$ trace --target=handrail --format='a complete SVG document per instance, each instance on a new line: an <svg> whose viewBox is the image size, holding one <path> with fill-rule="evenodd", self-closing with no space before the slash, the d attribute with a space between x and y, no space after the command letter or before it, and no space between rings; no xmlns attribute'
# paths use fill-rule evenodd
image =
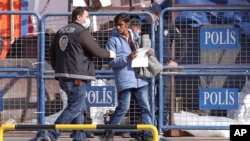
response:
<svg viewBox="0 0 250 141"><path fill-rule="evenodd" d="M3 137L4 131L16 130L20 129L24 130L28 129L28 130L32 129L37 130L44 129L55 129L60 130L64 129L77 130L86 130L103 129L127 129L146 130L150 130L152 131L153 139L155 141L159 141L158 131L156 127L154 125L146 124L128 125L106 125L88 124L64 124L46 125L25 125L7 124L2 124L0 127L0 141L3 141Z"/></svg>

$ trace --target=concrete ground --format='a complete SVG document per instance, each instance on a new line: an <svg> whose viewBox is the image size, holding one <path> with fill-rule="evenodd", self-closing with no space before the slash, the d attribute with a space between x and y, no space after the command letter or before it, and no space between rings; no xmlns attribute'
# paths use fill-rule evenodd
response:
<svg viewBox="0 0 250 141"><path fill-rule="evenodd" d="M210 138L206 137L207 138L201 137L169 137L170 141L229 141L229 139L220 138L216 137L211 137L213 138L209 137ZM27 141L31 138L23 137L7 137L2 141ZM122 138L119 137L115 138L115 141L129 141L132 139L130 138ZM58 141L72 141L72 139L70 138L59 138ZM89 141L100 141L99 138L95 137L97 138L90 139Z"/></svg>
<svg viewBox="0 0 250 141"><path fill-rule="evenodd" d="M8 131L4 133L3 138L4 136L3 140L0 139L0 141L28 141L30 139L35 136L35 133L33 132L26 132L28 131L23 132L19 131L13 132L8 132ZM171 140L169 141L229 141L229 139L228 138L216 137L169 137L167 138ZM71 137L70 139L68 133L63 133L58 140L59 141L72 141ZM128 141L132 139L133 138L121 138L120 136L116 136L115 139L115 141ZM99 137L97 136L94 137L96 138L89 138L89 141L100 141Z"/></svg>

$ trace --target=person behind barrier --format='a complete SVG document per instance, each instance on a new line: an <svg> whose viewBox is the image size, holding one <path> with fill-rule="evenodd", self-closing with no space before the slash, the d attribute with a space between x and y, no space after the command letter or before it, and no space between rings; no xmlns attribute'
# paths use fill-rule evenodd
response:
<svg viewBox="0 0 250 141"><path fill-rule="evenodd" d="M138 18L132 18L130 24L130 28L138 34L140 35L141 33L141 28L142 24L144 24L144 22L143 22Z"/></svg>
<svg viewBox="0 0 250 141"><path fill-rule="evenodd" d="M178 29L170 22L169 23L166 19L163 26L164 30L163 34L163 56L163 64L168 66L175 67L184 60L187 48L187 42L182 36ZM160 50L159 41L160 43L159 36L159 16L162 11L161 7L158 3L154 2L155 3L151 3L149 7L145 8L144 11L147 11L153 14L154 20L152 20L150 16L146 16L145 22L146 22L145 26L142 29L142 34L147 34L151 35L151 25L154 21L155 23L155 53L158 58L159 56L159 48ZM163 112L163 123L164 125L168 125L170 121L170 97L171 77L169 76L165 76L163 77L164 89L164 98L163 103L164 107ZM172 52L173 47L172 49L173 43L175 48L174 51L176 52ZM159 87L157 83L156 84L156 89ZM156 102L158 102L157 98L156 97ZM156 82L158 82L157 79Z"/></svg>
<svg viewBox="0 0 250 141"><path fill-rule="evenodd" d="M110 51L103 49L96 43L88 30L87 30L90 24L89 13L87 8L81 7L76 7L72 12L72 22L65 26L59 29L54 37L49 51L50 59L50 63L55 72L55 79L59 81L60 88L65 91L68 99L68 103L66 108L63 111L60 116L56 119L55 124L83 124L84 122L85 101L86 93L86 89L88 82L95 79L95 72L92 57L109 58L115 58L116 54L112 51ZM29 141L56 141L60 135L62 131L52 129L50 130L41 130L37 132L36 136ZM86 141L86 134L81 130L73 130L72 135L73 141Z"/></svg>
<svg viewBox="0 0 250 141"><path fill-rule="evenodd" d="M176 26L166 19L163 24L164 31L163 34L163 44L164 42L163 49L164 53L163 59L164 63L173 66L177 66L177 65L185 60L185 56L187 52L187 48L188 44L187 41ZM156 26L155 27L154 32L155 30L155 55L159 57L159 30L159 17L162 10L161 6L158 3L155 2L151 3L149 7L145 8L144 11L147 11L154 15L153 16L154 19L153 22L150 16L146 16L145 20L145 24L143 24L142 29L142 34L147 34L151 35L151 24L154 22ZM175 45L175 50L174 55L172 51L173 49L172 47L174 43Z"/></svg>
<svg viewBox="0 0 250 141"><path fill-rule="evenodd" d="M109 59L108 62L113 71L116 84L116 88L118 93L117 95L118 99L118 104L113 114L110 119L109 124L116 124L114 125L120 124L121 120L126 114L129 109L130 105L131 95L134 95L137 101L141 111L141 118L143 124L152 124L152 116L150 108L148 87L148 83L147 79L141 78L136 77L135 69L131 67L132 60L138 56L137 51L133 51L133 41L139 37L139 35L130 29L129 30L130 24L130 16L125 13L121 13L116 15L114 19L115 27L112 31L112 33L108 40L106 44L106 49L111 50L117 53L117 57L113 59ZM115 134L114 130L106 130L104 135L102 139L104 141L114 141L114 134ZM152 135L151 131L144 131L143 141L152 141ZM149 49L146 53L148 55L152 55L154 50Z"/></svg>

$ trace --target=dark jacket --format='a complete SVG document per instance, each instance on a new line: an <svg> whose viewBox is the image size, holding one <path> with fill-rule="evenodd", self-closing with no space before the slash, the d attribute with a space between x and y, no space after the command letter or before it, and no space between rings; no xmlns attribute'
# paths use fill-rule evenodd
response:
<svg viewBox="0 0 250 141"><path fill-rule="evenodd" d="M163 40L163 63L166 64L171 60L173 60L177 62L178 64L182 64L184 61L186 56L188 44L187 40L184 38L183 34L179 32L177 28L171 23L164 23ZM159 44L160 40L159 30L159 26L156 26L155 33L155 56L159 57ZM151 25L147 24L145 24L143 28L142 26L142 34L147 34L151 35ZM174 52L172 52L173 48L172 49L173 43L175 43L174 47Z"/></svg>
<svg viewBox="0 0 250 141"><path fill-rule="evenodd" d="M109 58L110 54L109 51L105 50L101 48L97 45L89 31L87 30L81 25L77 23L73 22L62 28L58 30L53 40L52 44L50 48L50 62L52 67L55 71L55 75L56 79L59 78L67 78L87 80L91 80L95 79L95 72L94 65L92 59L94 56L102 58Z"/></svg>
<svg viewBox="0 0 250 141"><path fill-rule="evenodd" d="M186 39L182 33L175 27L176 26L170 23L164 23L164 30L163 34L164 38L164 48L163 48L166 54L163 59L167 61L165 62L170 62L168 61L173 60L179 64L183 64L185 62L185 58L187 53L188 43ZM173 42L174 44L174 51L173 48Z"/></svg>

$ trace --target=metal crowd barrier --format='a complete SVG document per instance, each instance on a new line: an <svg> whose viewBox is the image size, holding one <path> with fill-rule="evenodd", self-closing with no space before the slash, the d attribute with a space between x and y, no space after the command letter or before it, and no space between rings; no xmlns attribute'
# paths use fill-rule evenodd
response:
<svg viewBox="0 0 250 141"><path fill-rule="evenodd" d="M78 125L70 124L64 124L46 125L24 125L6 124L2 124L0 128L0 141L3 141L3 136L5 131L22 130L22 131L27 130L32 130L30 129L37 130L55 129L58 130L66 129L75 130L89 130L108 129L121 129L146 130L150 130L152 131L153 139L155 141L159 141L158 132L157 128L155 126L151 125L144 124L132 125L104 125L86 124L76 124Z"/></svg>
<svg viewBox="0 0 250 141"><path fill-rule="evenodd" d="M228 112L232 110L237 110L236 106L231 108L229 104L214 103L208 106L201 102L203 99L201 90L206 90L209 92L220 92L233 88L237 89L236 95L240 92L245 83L245 78L249 76L250 64L248 54L249 54L250 36L248 35L250 18L249 15L249 8L243 7L171 7L163 10L160 15L159 46L160 62L164 64L164 70L159 77L159 93L158 97L159 101L159 111L158 124L160 133L164 131L171 130L228 130L230 122L215 120L216 125L207 119L203 118L203 121L193 121L194 118L213 116L214 117L227 118L231 120L236 120L228 117ZM167 66L166 55L166 47L164 39L169 35L175 31L173 42L169 46L171 53L170 57L179 62L177 67ZM177 28L172 31L168 31L165 27L170 27L172 24ZM183 113L191 113L186 116L179 117ZM231 42L229 41L231 37L236 39ZM165 86L165 82L169 83L168 87ZM185 47L182 42L187 42ZM226 32L231 34L225 35ZM164 110L168 112L167 115ZM164 122L165 119L169 121Z"/></svg>

